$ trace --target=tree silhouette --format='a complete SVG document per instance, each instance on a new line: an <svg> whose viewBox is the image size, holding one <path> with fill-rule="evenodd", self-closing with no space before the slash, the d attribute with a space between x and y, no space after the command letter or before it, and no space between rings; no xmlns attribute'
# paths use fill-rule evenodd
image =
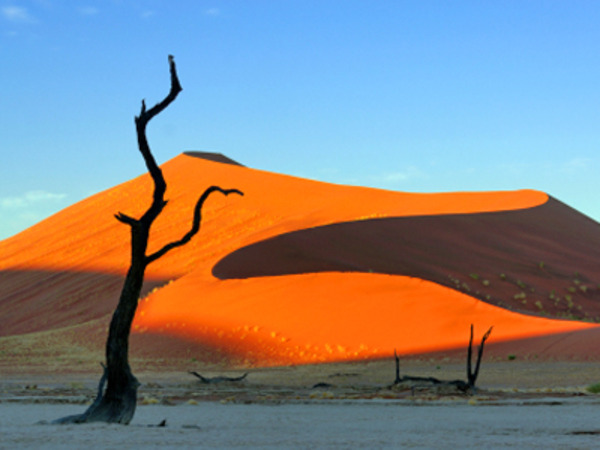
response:
<svg viewBox="0 0 600 450"><path fill-rule="evenodd" d="M475 384L479 373L485 343L492 331L493 327L490 327L486 333L482 337L477 356L475 370L472 370L472 351L474 327L471 323L469 343L467 353L467 381L459 380L446 381L440 380L434 377L426 377L404 376L400 377L400 358L394 348L395 370L395 379L390 388L399 385L405 382L419 383L423 386L440 387L445 387L450 386L464 393L476 393L476 388Z"/></svg>
<svg viewBox="0 0 600 450"><path fill-rule="evenodd" d="M217 186L208 187L200 197L195 206L191 229L180 239L167 244L157 251L148 255L147 250L150 228L168 202L164 197L167 185L162 173L151 152L146 136L146 127L150 120L172 103L182 89L177 74L173 56L169 55L171 86L170 91L164 99L148 110L143 100L140 113L135 119L138 146L154 183L154 190L152 203L141 218L137 219L120 212L114 216L121 222L129 226L131 231L131 260L121 293L118 305L112 316L106 347L106 364L99 384L97 398L84 413L59 419L54 423L81 423L99 421L103 422L129 424L135 412L139 382L132 373L128 362L129 337L132 323L137 307L147 266L170 251L187 243L200 230L202 208L206 200L212 193L217 192L228 195L233 193L243 195L241 191L234 189L223 189Z"/></svg>

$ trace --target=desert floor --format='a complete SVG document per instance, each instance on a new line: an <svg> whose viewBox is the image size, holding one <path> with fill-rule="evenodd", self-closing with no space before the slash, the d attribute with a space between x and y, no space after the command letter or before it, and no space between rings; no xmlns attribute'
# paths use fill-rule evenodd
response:
<svg viewBox="0 0 600 450"><path fill-rule="evenodd" d="M13 367L9 374L5 368L0 384L0 448L80 448L85 445L120 448L179 446L188 447L262 448L267 447L319 448L385 447L442 448L457 445L467 448L518 446L556 448L593 448L600 430L597 420L600 397L586 391L586 387L600 380L600 364L596 362L522 361L484 361L478 381L479 391L471 397L453 392L439 392L416 384L413 389L399 390L388 388L394 378L394 360L378 361L251 369L245 381L203 384L186 371L194 370L206 376L237 376L245 372L241 370L202 369L200 363L191 361L164 372L156 368L136 373L141 383L138 410L130 427L101 424L60 426L44 423L66 415L82 412L95 395L98 373L71 369L49 373L34 369ZM431 376L444 380L465 379L464 362L447 358L415 358L401 361L402 375ZM167 426L156 427L164 419Z"/></svg>

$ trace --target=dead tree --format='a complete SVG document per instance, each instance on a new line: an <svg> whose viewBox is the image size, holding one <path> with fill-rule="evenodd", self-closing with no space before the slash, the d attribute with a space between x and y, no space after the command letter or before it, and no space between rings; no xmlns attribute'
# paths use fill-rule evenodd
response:
<svg viewBox="0 0 600 450"><path fill-rule="evenodd" d="M395 379L393 385L394 385L398 384L402 382L402 380L400 376L400 359L397 353L396 349L394 349L395 367Z"/></svg>
<svg viewBox="0 0 600 450"><path fill-rule="evenodd" d="M438 379L434 377L422 377L405 375L400 378L400 358L394 348L395 370L395 380L389 387L391 388L406 383L416 384L427 387L428 386L439 387L450 386L462 392L476 392L475 384L478 376L485 343L489 337L493 328L494 327L490 327L487 332L483 335L478 352L476 363L474 372L472 367L473 323L471 324L470 331L470 336L467 354L467 381L459 380L446 381Z"/></svg>
<svg viewBox="0 0 600 450"><path fill-rule="evenodd" d="M485 343L492 331L493 327L490 327L487 332L483 336L478 351L475 369L476 370L472 371L472 355L473 329L473 324L471 324L470 331L470 336L467 357L467 383L470 389L475 389L476 380L478 376Z"/></svg>
<svg viewBox="0 0 600 450"><path fill-rule="evenodd" d="M147 254L148 241L151 226L166 205L165 194L167 185L162 173L151 152L146 136L146 127L150 120L160 113L173 102L182 89L179 82L173 57L169 55L171 86L170 91L164 99L148 110L143 100L140 113L135 119L138 146L154 184L153 201L141 218L137 219L120 212L115 215L116 219L130 227L131 233L131 259L117 307L112 317L106 347L106 366L98 388L98 396L91 406L82 414L58 419L55 423L79 423L99 421L103 422L129 424L135 412L139 382L132 373L128 360L129 338L132 323L137 307L147 266L170 251L187 243L200 230L202 207L209 196L216 191L227 196L232 193L243 195L238 189L225 190L217 186L211 186L201 195L195 206L191 229L180 239L167 244L154 253Z"/></svg>

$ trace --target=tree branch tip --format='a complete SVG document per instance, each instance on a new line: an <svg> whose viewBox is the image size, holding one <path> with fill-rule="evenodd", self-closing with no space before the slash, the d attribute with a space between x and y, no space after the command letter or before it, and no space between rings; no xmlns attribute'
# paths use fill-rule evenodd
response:
<svg viewBox="0 0 600 450"><path fill-rule="evenodd" d="M494 326L491 326L484 335L482 339L485 341L491 334L493 327Z"/></svg>
<svg viewBox="0 0 600 450"><path fill-rule="evenodd" d="M137 222L136 220L120 212L114 215L114 217L119 221L125 224L132 226Z"/></svg>
<svg viewBox="0 0 600 450"><path fill-rule="evenodd" d="M182 91L182 88L177 75L176 67L173 55L169 54L168 57L171 75L171 79L172 91L176 94Z"/></svg>

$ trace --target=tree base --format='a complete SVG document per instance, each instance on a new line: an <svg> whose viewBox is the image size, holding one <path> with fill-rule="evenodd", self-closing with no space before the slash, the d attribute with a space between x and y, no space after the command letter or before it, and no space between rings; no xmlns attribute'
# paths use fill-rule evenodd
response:
<svg viewBox="0 0 600 450"><path fill-rule="evenodd" d="M106 367L104 367L104 372L100 380L98 388L98 392L95 400L84 413L76 415L67 416L56 420L51 423L56 424L78 424L94 422L116 423L126 425L130 423L134 415L137 403L137 390L140 384L136 378L130 373L127 375L125 384L120 390L120 395L110 395L109 391L103 389L106 383L107 373Z"/></svg>

